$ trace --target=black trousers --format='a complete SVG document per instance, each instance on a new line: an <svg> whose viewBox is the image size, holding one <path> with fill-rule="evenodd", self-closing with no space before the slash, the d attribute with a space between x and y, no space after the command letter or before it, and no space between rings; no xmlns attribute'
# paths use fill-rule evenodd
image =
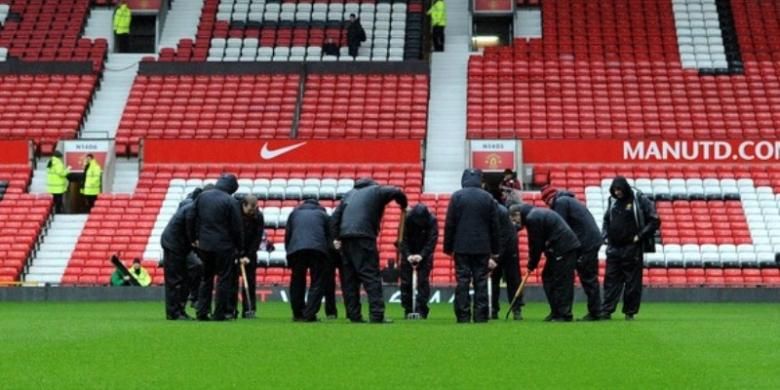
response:
<svg viewBox="0 0 780 390"><path fill-rule="evenodd" d="M235 304L232 302L237 293L237 269L232 251L217 252L205 251L201 251L200 256L204 266L204 277L199 289L199 295L197 313L198 317L204 317L208 315L211 310L212 302L212 291L214 288L214 278L217 277L216 288L216 301L213 313L213 318L217 320L223 320L226 316L235 314Z"/></svg>
<svg viewBox="0 0 780 390"><path fill-rule="evenodd" d="M439 52L443 52L445 44L444 26L434 26L432 29L432 37L434 50Z"/></svg>
<svg viewBox="0 0 780 390"><path fill-rule="evenodd" d="M87 208L87 212L91 212L91 211L95 204L97 199L97 195L84 195L84 200Z"/></svg>
<svg viewBox="0 0 780 390"><path fill-rule="evenodd" d="M379 266L379 257L375 239L348 238L342 240L343 273L344 275L342 289L348 318L353 321L362 320L360 297L360 289L361 283L367 294L371 321L382 321L384 317L385 306L383 297L382 284Z"/></svg>
<svg viewBox="0 0 780 390"><path fill-rule="evenodd" d="M294 254L289 259L292 272L290 283L290 302L294 319L301 319L309 321L315 320L320 308L324 292L324 275L323 271L328 261L327 256L323 253L316 251L302 251ZM311 280L307 295L306 281L307 273Z"/></svg>
<svg viewBox="0 0 780 390"><path fill-rule="evenodd" d="M417 296L413 298L413 287L412 283L414 267L405 259L401 259L400 272L400 287L402 307L407 315L413 312L412 307L412 299L416 299L416 312L420 314L423 318L427 318L429 311L428 302L430 298L430 275L432 268L433 259L429 257L423 259L417 267L418 276L417 281Z"/></svg>
<svg viewBox="0 0 780 390"><path fill-rule="evenodd" d="M600 286L598 280L598 248L581 254L576 264L576 269L580 282L587 297L588 304L587 305L589 314L596 316L600 314L601 308L601 299Z"/></svg>
<svg viewBox="0 0 780 390"><path fill-rule="evenodd" d="M457 282L454 303L454 307L456 318L458 322L469 322L472 318L472 300L470 294L470 287L473 282L474 288L473 311L473 322L486 322L488 319L488 295L487 291L489 254L459 254L455 253L455 267Z"/></svg>
<svg viewBox="0 0 780 390"><path fill-rule="evenodd" d="M118 53L127 53L129 50L129 34L115 34L115 41L117 46L115 50Z"/></svg>
<svg viewBox="0 0 780 390"><path fill-rule="evenodd" d="M359 49L360 45L360 42L349 42L348 45L348 52L351 57L356 57L358 54Z"/></svg>
<svg viewBox="0 0 780 390"><path fill-rule="evenodd" d="M572 308L574 297L574 272L578 255L577 251L572 251L557 257L550 255L549 256L542 274L543 287L550 307L552 318L569 319L573 318L572 312Z"/></svg>
<svg viewBox="0 0 780 390"><path fill-rule="evenodd" d="M618 248L608 247L607 255L606 273L604 283L604 303L601 311L606 314L614 313L622 292L623 295L623 314L638 314L641 302L643 267L643 253L640 245L631 245L626 247Z"/></svg>
<svg viewBox="0 0 780 390"><path fill-rule="evenodd" d="M246 284L249 290L246 290L243 283L241 283L240 290L242 302L242 315L246 315L247 312L256 312L256 300L257 296L256 289L256 281L257 259L255 255L249 258L249 263L244 266L246 274ZM240 268L238 272L240 273Z"/></svg>
<svg viewBox="0 0 780 390"><path fill-rule="evenodd" d="M60 193L62 194L51 194L53 195L54 207L55 213L62 213L64 210L64 205L63 200L64 194Z"/></svg>
<svg viewBox="0 0 780 390"><path fill-rule="evenodd" d="M203 263L196 253L193 251L188 254L186 259L187 265L187 278L188 296L183 297L185 300L182 305L186 305L186 300L188 297L190 301L197 302L198 298L199 287L203 279Z"/></svg>
<svg viewBox="0 0 780 390"><path fill-rule="evenodd" d="M327 316L338 316L335 291L336 293L336 270L338 270L341 284L343 287L344 283L344 277L342 264L340 260L336 261L331 259L323 266L322 273L323 290L325 301L325 312Z"/></svg>
<svg viewBox="0 0 780 390"><path fill-rule="evenodd" d="M163 256L165 299L165 305L166 317L169 319L174 319L184 314L184 310L183 301L185 304L188 295L187 272L187 261L186 257L169 250L164 247Z"/></svg>
<svg viewBox="0 0 780 390"><path fill-rule="evenodd" d="M510 303L514 297L514 295L519 287L521 280L519 266L519 255L517 250L510 250L500 256L497 266L491 273L492 304L492 311L491 315L499 313L500 309L499 301L500 295L500 281L502 276L506 282L506 292L507 302ZM520 312L523 305L522 297L515 303L515 307L511 308L513 312Z"/></svg>

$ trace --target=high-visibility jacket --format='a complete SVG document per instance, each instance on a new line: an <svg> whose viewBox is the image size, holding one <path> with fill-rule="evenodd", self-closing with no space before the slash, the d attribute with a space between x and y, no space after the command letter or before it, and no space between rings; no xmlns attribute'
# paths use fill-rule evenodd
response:
<svg viewBox="0 0 780 390"><path fill-rule="evenodd" d="M98 196L101 192L102 176L102 170L99 164L96 160L92 160L86 168L85 173L84 186L81 191L82 195L94 196Z"/></svg>
<svg viewBox="0 0 780 390"><path fill-rule="evenodd" d="M446 7L443 0L433 3L427 13L431 18L432 26L439 26L443 27L446 26L447 22Z"/></svg>
<svg viewBox="0 0 780 390"><path fill-rule="evenodd" d="M62 194L66 192L68 184L67 176L69 172L63 161L57 157L52 157L51 161L47 170L47 192L51 194Z"/></svg>
<svg viewBox="0 0 780 390"><path fill-rule="evenodd" d="M138 274L132 267L129 270L130 275L135 278L141 286L145 287L151 284L152 280L148 272L145 268L141 267Z"/></svg>
<svg viewBox="0 0 780 390"><path fill-rule="evenodd" d="M130 8L125 4L119 7L115 12L113 20L113 26L115 34L129 34L130 30L131 19L132 17Z"/></svg>

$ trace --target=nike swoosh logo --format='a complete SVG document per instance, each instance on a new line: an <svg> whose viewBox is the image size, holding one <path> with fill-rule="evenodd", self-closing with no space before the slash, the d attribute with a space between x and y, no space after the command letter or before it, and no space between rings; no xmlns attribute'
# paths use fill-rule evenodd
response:
<svg viewBox="0 0 780 390"><path fill-rule="evenodd" d="M280 156L301 147L307 143L303 142L296 144L291 145L277 149L273 150L269 150L267 141L261 149L260 154L261 158L265 160L270 160Z"/></svg>

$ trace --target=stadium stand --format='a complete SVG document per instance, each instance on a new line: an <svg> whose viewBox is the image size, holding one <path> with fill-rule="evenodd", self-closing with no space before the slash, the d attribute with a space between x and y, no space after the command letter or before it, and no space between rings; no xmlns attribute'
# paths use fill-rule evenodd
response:
<svg viewBox="0 0 780 390"><path fill-rule="evenodd" d="M530 41L516 40L512 47L485 50L484 56L471 56L469 65L468 124L469 138L520 138L524 139L597 138L637 139L642 138L701 139L776 138L776 130L780 125L780 85L778 81L777 42L766 35L778 30L778 19L761 15L778 15L778 6L775 2L732 1L734 28L741 41L736 52L723 41L730 70L717 77L697 67L723 67L723 62L713 66L711 52L680 58L681 52L709 49L713 44L694 45L708 35L698 35L700 29L676 26L672 1L601 1L597 3L576 0L542 2L544 17L544 38ZM714 21L698 18L696 23L706 24ZM689 30L697 36L680 34Z"/></svg>
<svg viewBox="0 0 780 390"><path fill-rule="evenodd" d="M91 101L97 78L95 75L7 75L0 75L0 136L4 139L32 139L39 145L41 153L50 154L58 140L74 138L84 119L85 112Z"/></svg>
<svg viewBox="0 0 780 390"><path fill-rule="evenodd" d="M307 77L298 132L298 138L404 138L421 139L425 137L427 123L428 77L424 75L320 75L312 74Z"/></svg>
<svg viewBox="0 0 780 390"><path fill-rule="evenodd" d="M205 138L209 139L240 138L289 138L298 95L299 78L297 74L281 75L254 75L150 76L138 75L135 80L117 132L117 153L137 155L139 140L147 137L160 138Z"/></svg>
<svg viewBox="0 0 780 390"><path fill-rule="evenodd" d="M6 15L0 29L0 47L7 48L7 56L19 58L26 61L92 61L93 71L98 72L103 68L108 45L104 39L80 39L89 10L89 0L13 0L0 6L0 20Z"/></svg>
<svg viewBox="0 0 780 390"><path fill-rule="evenodd" d="M52 204L51 196L46 195L38 196L25 193L30 179L30 170L28 166L4 165L0 167L0 282L11 282L18 281L20 275L25 268L32 250L36 247L38 238L41 231L45 226Z"/></svg>
<svg viewBox="0 0 780 390"><path fill-rule="evenodd" d="M421 55L423 10L422 0L366 1L295 1L273 2L246 0L207 0L204 5L195 43L190 39L181 40L176 49L166 48L159 53L161 61L302 61L353 61L347 54L345 23L352 12L359 17L367 35L367 41L363 43L356 61L401 61L405 59L419 59ZM324 56L321 49L327 38L331 38L341 47L340 56Z"/></svg>

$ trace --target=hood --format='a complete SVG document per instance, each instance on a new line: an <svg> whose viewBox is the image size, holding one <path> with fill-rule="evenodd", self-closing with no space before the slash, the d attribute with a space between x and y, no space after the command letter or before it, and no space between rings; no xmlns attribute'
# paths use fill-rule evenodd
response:
<svg viewBox="0 0 780 390"><path fill-rule="evenodd" d="M324 210L324 208L322 207L317 199L306 199L300 206L301 209L319 209Z"/></svg>
<svg viewBox="0 0 780 390"><path fill-rule="evenodd" d="M482 180L482 174L481 170L471 169L466 169L463 173L461 181L462 188L472 187L481 188Z"/></svg>
<svg viewBox="0 0 780 390"><path fill-rule="evenodd" d="M411 222L417 225L423 225L427 223L431 215L427 207L423 203L418 203L408 212L407 216Z"/></svg>
<svg viewBox="0 0 780 390"><path fill-rule="evenodd" d="M370 186L377 185L377 184L373 179L369 178L360 178L355 182L354 187L356 189L364 188Z"/></svg>
<svg viewBox="0 0 780 390"><path fill-rule="evenodd" d="M613 181L610 187L610 195L615 198L615 192L614 194L615 189L621 189L628 199L632 198L633 193L627 179L622 176L617 176Z"/></svg>
<svg viewBox="0 0 780 390"><path fill-rule="evenodd" d="M215 188L222 191L232 195L232 194L236 192L239 187L237 179L235 175L231 174L223 174L217 181Z"/></svg>

